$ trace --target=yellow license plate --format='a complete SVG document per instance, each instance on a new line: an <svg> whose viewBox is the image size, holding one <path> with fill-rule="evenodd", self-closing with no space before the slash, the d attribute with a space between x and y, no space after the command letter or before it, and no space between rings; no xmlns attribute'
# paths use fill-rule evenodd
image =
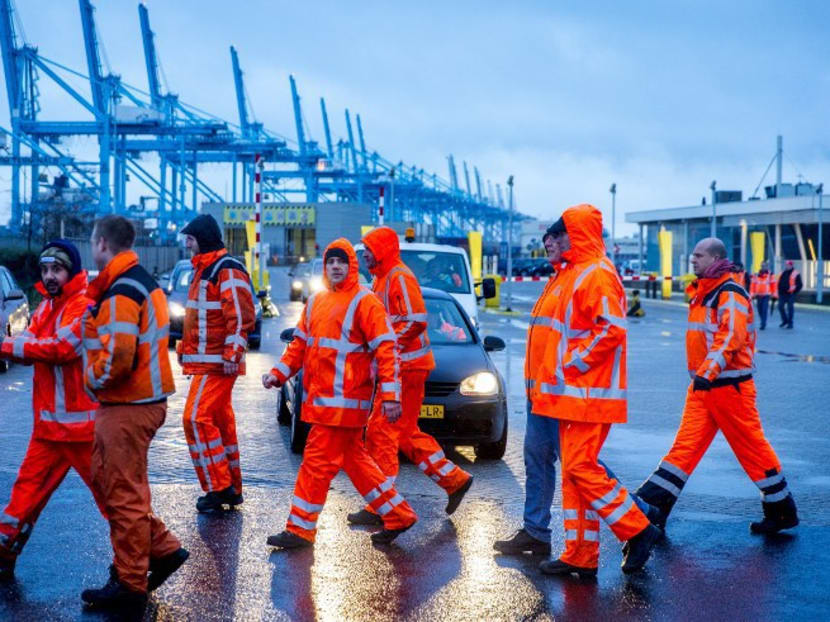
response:
<svg viewBox="0 0 830 622"><path fill-rule="evenodd" d="M444 419L444 405L422 405L420 411L419 418L436 419Z"/></svg>

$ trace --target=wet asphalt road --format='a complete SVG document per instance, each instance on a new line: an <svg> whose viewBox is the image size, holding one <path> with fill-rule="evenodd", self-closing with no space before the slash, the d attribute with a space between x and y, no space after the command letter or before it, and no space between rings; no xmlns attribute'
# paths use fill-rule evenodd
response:
<svg viewBox="0 0 830 622"><path fill-rule="evenodd" d="M477 477L473 488L451 520L444 515L445 494L411 465L403 465L398 487L418 513L421 521L388 549L373 548L364 529L346 526L345 515L361 504L345 474L336 478L320 520L317 544L313 551L275 552L264 544L267 536L283 528L300 459L288 450L287 429L276 426L276 392L262 390L258 380L280 354L279 331L295 322L302 305L288 302L286 275L277 269L271 279L282 316L265 322L262 351L248 354L248 375L238 381L234 394L246 500L240 510L217 517L197 515L193 504L200 493L180 426L187 380L177 375L178 392L170 401L167 421L151 447L150 470L155 509L192 553L189 562L152 598L147 620L469 620L566 619L745 620L817 619L830 617L830 469L830 439L827 432L830 367L830 312L797 311L795 331L778 330L776 321L760 337L757 380L762 419L798 502L803 524L791 534L765 539L749 535L748 522L761 514L758 494L719 435L689 482L669 524L668 536L656 549L645 571L629 578L619 571L620 547L609 530L602 528L600 573L594 584L546 577L537 572L538 558L501 556L492 551L492 541L520 526L523 496L522 444L525 420L522 373L527 312L542 287L537 283L521 283L514 289L516 316L481 313L482 335L497 334L508 342L508 350L493 355L509 387L510 435L506 457L498 462L476 461L470 448L460 448L450 456ZM110 557L107 527L79 478L72 472L50 500L19 562L16 583L0 587L0 620L104 620L110 617L81 609L79 591L104 582ZM649 474L670 444L679 421L687 379L684 357L685 310L681 304L644 301L647 317L629 323L629 424L614 427L602 454L627 486L634 487ZM17 366L0 379L0 499L6 500L31 430L31 370ZM562 549L562 530L554 528L554 553ZM562 519L557 491L553 521Z"/></svg>

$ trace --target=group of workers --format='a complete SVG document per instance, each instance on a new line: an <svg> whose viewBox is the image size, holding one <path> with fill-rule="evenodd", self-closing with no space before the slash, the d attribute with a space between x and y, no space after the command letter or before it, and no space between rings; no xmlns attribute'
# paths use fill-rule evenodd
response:
<svg viewBox="0 0 830 622"><path fill-rule="evenodd" d="M543 573L594 577L598 568L600 519L624 542L623 572L634 572L644 566L686 481L720 428L762 496L764 519L751 525L754 533L772 533L798 525L795 505L777 458L763 433L755 401L754 370L755 334L751 301L772 295L767 271L753 277L752 295L736 280L722 242L710 237L694 249L687 354L691 382L674 446L636 492L629 492L598 457L612 424L627 421L626 298L618 273L605 255L600 211L588 204L569 208L545 234L544 243L555 272L532 310L525 364L528 421L523 453L527 477L523 527L512 537L494 544L501 553L551 553L550 525L557 459L561 465L565 551L541 563ZM91 606L144 611L148 592L158 588L190 555L152 510L146 458L151 440L166 418L167 399L175 390L168 354L169 322L165 296L132 249L136 231L127 219L113 214L96 221L91 237L92 255L101 273L89 284L76 247L63 239L48 243L40 254L42 301L24 335L4 338L0 355L34 366L33 435L6 508L0 515L0 580L8 579L42 509L71 467L85 481L109 527L114 554L108 582L100 589L85 590L81 598ZM378 526L370 540L388 545L417 521L416 513L396 488L399 450L447 494L446 514L453 514L470 488L474 477L449 460L435 439L419 430L418 419L427 377L435 365L427 331L428 317L418 281L402 261L396 232L381 226L363 236L365 263L374 278L372 291L359 284L356 252L346 239L335 240L324 250L325 289L310 297L281 359L261 380L266 389L279 387L303 370L303 418L311 427L284 530L266 539L270 546L293 549L313 546L331 480L343 468L362 497L363 506L346 517L351 524ZM243 504L239 449L231 397L237 375L244 374L247 336L254 326L254 301L246 268L225 250L219 226L212 217L201 214L182 230L194 265L177 359L191 383L181 421L203 495L196 503L199 512L215 512ZM800 276L784 273L788 295L797 292Z"/></svg>
<svg viewBox="0 0 830 622"><path fill-rule="evenodd" d="M702 240L693 250L692 265L697 279L686 289L690 299L687 358L690 381L680 426L670 451L634 493L630 493L598 457L612 423L625 423L627 414L625 296L620 279L604 252L601 213L590 204L567 208L562 217L547 230L543 242L556 271L532 311L527 343L525 374L528 404L524 456L527 480L523 525L512 537L495 542L494 549L506 554L551 553L551 508L555 484L555 462L560 460L565 551L540 563L542 573L587 578L597 576L600 519L623 543L622 571L629 573L645 565L652 547L662 537L666 521L687 480L720 429L749 477L761 491L763 519L750 524L751 533L772 534L798 525L796 507L776 455L764 435L755 402L754 361L756 335L750 295L734 278L734 266L726 257L725 245L715 237Z"/></svg>

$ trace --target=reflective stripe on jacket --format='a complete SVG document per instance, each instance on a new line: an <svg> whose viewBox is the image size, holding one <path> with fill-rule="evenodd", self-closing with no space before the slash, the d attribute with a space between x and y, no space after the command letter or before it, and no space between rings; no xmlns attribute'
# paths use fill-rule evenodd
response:
<svg viewBox="0 0 830 622"><path fill-rule="evenodd" d="M65 284L60 295L52 298L40 282L35 286L44 297L33 316L29 327L22 335L4 340L2 347L4 353L25 364L34 364L33 387L33 411L34 417L33 438L52 441L88 442L93 439L95 412L98 405L83 389L82 331L81 318L92 301L86 296L87 276L85 272L80 272Z"/></svg>
<svg viewBox="0 0 830 622"><path fill-rule="evenodd" d="M350 260L347 279L333 287L324 275L325 290L314 294L307 302L294 333L294 338L271 373L282 383L302 369L303 373L303 389L302 418L305 422L336 426L359 427L365 426L372 403L375 381L372 362L376 362L377 388L383 401L400 401L399 371L395 336L382 303L371 291L358 283L357 257L351 244L342 237L328 246L343 249Z"/></svg>
<svg viewBox="0 0 830 622"><path fill-rule="evenodd" d="M224 361L240 364L239 374L245 374L245 354L247 347L247 336L254 329L256 314L250 280L244 266L237 260L229 256L226 249L196 254L193 258L194 273L189 289L181 339L176 351L182 355L183 373L187 375L222 374Z"/></svg>
<svg viewBox="0 0 830 622"><path fill-rule="evenodd" d="M743 287L734 281L730 272L718 278L703 278L692 282L686 290L690 300L688 327L686 339L687 364L690 377L697 375L704 377L711 381L725 384L751 376L755 372L754 359L756 336L754 324L754 312L747 293Z"/></svg>
<svg viewBox="0 0 830 622"><path fill-rule="evenodd" d="M125 251L116 255L89 286L88 293L94 304L84 316L85 386L103 403L123 404L161 401L175 391L174 383L168 355L169 320L166 296L149 273L138 264L138 256L132 251Z"/></svg>
<svg viewBox="0 0 830 622"><path fill-rule="evenodd" d="M370 249L378 263L372 272L374 276L373 291L383 302L396 335L402 370L432 370L435 366L427 331L427 314L419 283L413 273L401 260L398 237L394 230L388 227L380 227L372 230L362 240L366 247Z"/></svg>
<svg viewBox="0 0 830 622"><path fill-rule="evenodd" d="M539 357L534 344L527 367L530 378L529 391L534 413L567 420L602 423L625 423L627 416L626 334L626 299L622 283L615 268L605 255L601 214L594 206L584 204L566 209L563 216L572 247L562 254L567 263L560 265L545 297L544 316L538 315L535 324L542 327L546 321L549 327L543 355Z"/></svg>
<svg viewBox="0 0 830 622"><path fill-rule="evenodd" d="M752 276L750 290L751 297L760 297L773 295L776 292L777 284L776 276L769 272L760 272L757 274Z"/></svg>
<svg viewBox="0 0 830 622"><path fill-rule="evenodd" d="M543 291L532 309L527 335L524 376L527 395L529 400L531 395L531 388L539 382L542 368L539 362L544 359L547 342L554 330L553 310L558 298L553 295L555 287L555 277L547 281ZM561 287L557 290L561 293Z"/></svg>

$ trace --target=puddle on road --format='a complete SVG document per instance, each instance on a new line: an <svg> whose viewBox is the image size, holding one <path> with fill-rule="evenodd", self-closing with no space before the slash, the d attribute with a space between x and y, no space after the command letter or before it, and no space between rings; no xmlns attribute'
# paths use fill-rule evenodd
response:
<svg viewBox="0 0 830 622"><path fill-rule="evenodd" d="M827 356L807 355L788 353L775 351L761 350L756 351L761 354L776 355L783 357L786 361L793 362L821 363L830 364L830 357Z"/></svg>

